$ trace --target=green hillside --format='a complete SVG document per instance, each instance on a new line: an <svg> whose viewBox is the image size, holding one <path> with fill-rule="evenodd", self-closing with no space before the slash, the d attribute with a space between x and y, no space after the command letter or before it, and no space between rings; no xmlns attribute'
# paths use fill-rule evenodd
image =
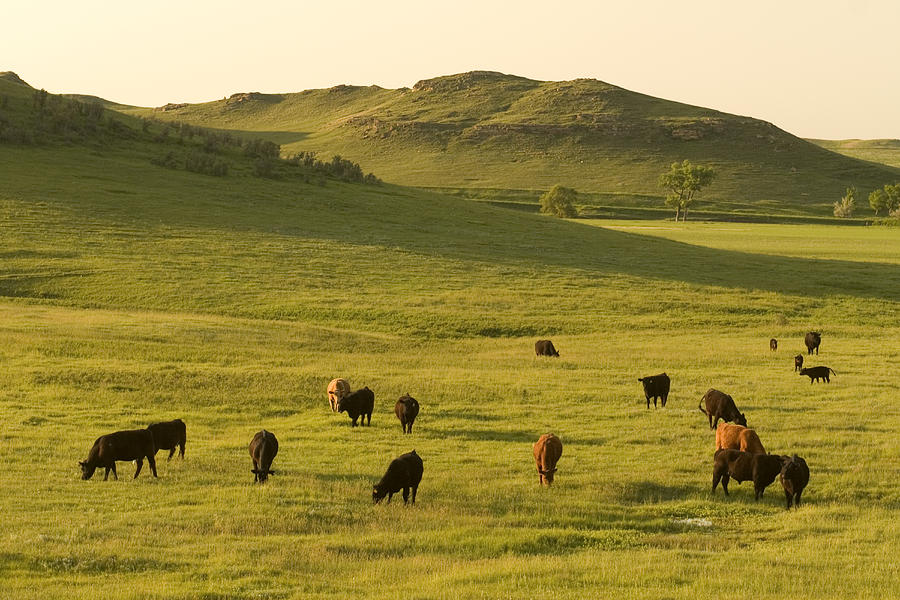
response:
<svg viewBox="0 0 900 600"><path fill-rule="evenodd" d="M627 205L660 204L656 177L674 161L686 159L715 166L721 175L702 200L710 210L829 215L832 203L851 184L866 192L898 177L899 169L853 160L796 137L762 121L650 97L595 80L543 82L497 73L480 71L420 81L411 89L345 86L287 94L241 93L222 100L196 105L171 104L159 109L132 109L138 114L263 135L282 145L282 151L314 150L343 155L395 183L436 188L543 190L558 182L595 195L588 202Z"/></svg>
<svg viewBox="0 0 900 600"><path fill-rule="evenodd" d="M829 150L859 159L883 164L900 169L900 140L889 139L861 140L857 139L839 140L827 140L811 139L809 141Z"/></svg>

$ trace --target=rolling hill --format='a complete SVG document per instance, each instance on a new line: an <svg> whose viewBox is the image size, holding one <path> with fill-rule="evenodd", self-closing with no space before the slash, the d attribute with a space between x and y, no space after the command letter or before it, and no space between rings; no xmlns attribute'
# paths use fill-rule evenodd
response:
<svg viewBox="0 0 900 600"><path fill-rule="evenodd" d="M898 178L900 169L857 160L822 148L763 121L651 97L592 79L548 83L494 72L478 71L420 81L413 88L389 89L345 85L290 94L239 93L224 99L202 104L171 104L155 109L123 109L135 115L182 121L208 127L248 132L279 143L286 154L302 150L341 154L395 183L433 188L466 189L468 195L535 200L539 191L559 182L587 193L582 199L588 204L659 207L661 194L655 180L672 162L686 159L714 166L720 172L717 181L700 197L704 207L720 211L830 215L831 204L851 184L864 193Z"/></svg>

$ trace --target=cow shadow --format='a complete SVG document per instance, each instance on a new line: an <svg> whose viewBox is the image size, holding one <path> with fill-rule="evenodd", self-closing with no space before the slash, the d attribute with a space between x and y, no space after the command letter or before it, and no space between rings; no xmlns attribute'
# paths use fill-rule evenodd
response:
<svg viewBox="0 0 900 600"><path fill-rule="evenodd" d="M535 443L540 436L534 432L530 431L504 431L482 430L454 430L437 431L430 435L434 437L443 439L452 438L474 441L504 442L519 443Z"/></svg>
<svg viewBox="0 0 900 600"><path fill-rule="evenodd" d="M697 487L685 485L668 485L651 481L627 482L618 496L619 501L626 504L639 504L663 502L684 499L697 493Z"/></svg>

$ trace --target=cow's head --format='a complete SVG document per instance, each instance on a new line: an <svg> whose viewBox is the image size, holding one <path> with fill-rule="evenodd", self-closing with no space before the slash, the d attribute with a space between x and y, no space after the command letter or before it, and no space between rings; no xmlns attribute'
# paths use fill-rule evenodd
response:
<svg viewBox="0 0 900 600"><path fill-rule="evenodd" d="M744 413L738 413L738 415L735 419L735 423L742 426L747 427L747 421Z"/></svg>
<svg viewBox="0 0 900 600"><path fill-rule="evenodd" d="M264 483L267 479L269 475L273 475L277 473L273 470L269 469L252 469L251 472L255 474L257 478L260 483Z"/></svg>
<svg viewBox="0 0 900 600"><path fill-rule="evenodd" d="M94 473L96 468L94 465L90 464L85 461L79 461L79 465L81 469L82 473L82 480L88 480L92 477Z"/></svg>
<svg viewBox="0 0 900 600"><path fill-rule="evenodd" d="M373 504L378 504L387 494L386 490L381 489L377 483L373 488L372 496L373 500Z"/></svg>
<svg viewBox="0 0 900 600"><path fill-rule="evenodd" d="M558 468L554 467L546 470L540 470L539 472L544 480L548 486L552 484L554 479L554 475Z"/></svg>
<svg viewBox="0 0 900 600"><path fill-rule="evenodd" d="M335 412L344 412L347 408L345 404L345 397L338 397L335 406Z"/></svg>
<svg viewBox="0 0 900 600"><path fill-rule="evenodd" d="M799 372L799 375L802 376L807 376L808 374L809 369L807 368L801 368Z"/></svg>

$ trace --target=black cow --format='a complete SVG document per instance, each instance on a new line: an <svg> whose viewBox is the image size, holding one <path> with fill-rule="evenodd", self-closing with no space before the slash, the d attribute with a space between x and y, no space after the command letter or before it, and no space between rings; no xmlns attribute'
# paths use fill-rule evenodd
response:
<svg viewBox="0 0 900 600"><path fill-rule="evenodd" d="M407 394L399 398L395 405L395 414L400 421L404 433L411 433L413 424L419 412L419 405L418 401Z"/></svg>
<svg viewBox="0 0 900 600"><path fill-rule="evenodd" d="M770 350L772 351L776 351L777 349L778 344L777 339L773 338L771 339L770 340Z"/></svg>
<svg viewBox="0 0 900 600"><path fill-rule="evenodd" d="M163 450L171 450L167 460L171 459L175 453L177 447L180 451L180 457L184 460L184 455L186 439L186 427L184 423L181 419L176 419L172 421L151 424L147 428L153 436L156 451Z"/></svg>
<svg viewBox="0 0 900 600"><path fill-rule="evenodd" d="M361 417L360 421L360 425L370 425L371 421L371 416L374 409L374 392L367 387L365 387L349 394L339 399L337 407L338 412L347 412L348 416L352 419L352 427L357 426L357 419Z"/></svg>
<svg viewBox="0 0 900 600"><path fill-rule="evenodd" d="M814 367L804 368L800 370L799 375L805 375L809 377L811 384L815 381L818 381L821 377L826 383L830 383L830 379L829 372L836 375L836 374L833 370L826 366L818 366Z"/></svg>
<svg viewBox="0 0 900 600"><path fill-rule="evenodd" d="M271 465L278 451L278 442L274 434L264 429L255 434L249 445L249 451L253 464L254 482L264 483L267 479L269 475L275 474L275 471L271 470Z"/></svg>
<svg viewBox="0 0 900 600"><path fill-rule="evenodd" d="M795 372L801 370L803 366L804 358L802 354L799 354L794 357Z"/></svg>
<svg viewBox="0 0 900 600"><path fill-rule="evenodd" d="M418 485L421 481L423 473L423 462L413 449L411 452L402 455L391 462L386 472L379 482L374 485L372 495L373 503L377 504L387 495L389 504L393 495L402 489L404 502L407 503L412 489L412 503L415 503Z"/></svg>
<svg viewBox="0 0 900 600"><path fill-rule="evenodd" d="M805 337L805 344L808 350L808 354L812 354L814 348L817 355L819 354L819 348L821 341L821 336L819 332L808 332Z"/></svg>
<svg viewBox="0 0 900 600"><path fill-rule="evenodd" d="M650 405L650 400L652 397L655 409L657 404L657 398L660 398L662 407L665 407L670 388L670 379L665 372L657 375L640 378L637 380L642 383L648 410Z"/></svg>
<svg viewBox="0 0 900 600"><path fill-rule="evenodd" d="M780 475L780 479L786 495L786 508L790 510L792 503L792 499L795 506L799 507L802 493L809 481L809 470L807 464L803 458L794 455L790 458L785 460Z"/></svg>
<svg viewBox="0 0 900 600"><path fill-rule="evenodd" d="M727 422L732 422L746 427L747 423L745 415L738 410L731 396L720 391L710 388L700 400L699 410L708 416L710 429L716 429L719 421L721 419ZM706 410L703 407L705 402Z"/></svg>
<svg viewBox="0 0 900 600"><path fill-rule="evenodd" d="M114 432L97 438L89 453L87 460L79 462L82 472L82 479L87 480L91 478L98 467L105 467L104 481L107 481L110 470L118 480L115 461L136 461L135 479L142 469L144 457L146 458L154 477L157 477L155 458L156 450L151 432L145 429Z"/></svg>
<svg viewBox="0 0 900 600"><path fill-rule="evenodd" d="M749 480L753 481L756 501L762 496L765 488L776 480L781 472L783 463L788 458L783 456L768 454L753 454L733 449L722 449L715 452L712 489L713 494L720 480L726 496L729 495L728 486L729 477L739 483Z"/></svg>
<svg viewBox="0 0 900 600"><path fill-rule="evenodd" d="M551 340L538 340L535 344L535 351L537 356L547 356L560 357Z"/></svg>

